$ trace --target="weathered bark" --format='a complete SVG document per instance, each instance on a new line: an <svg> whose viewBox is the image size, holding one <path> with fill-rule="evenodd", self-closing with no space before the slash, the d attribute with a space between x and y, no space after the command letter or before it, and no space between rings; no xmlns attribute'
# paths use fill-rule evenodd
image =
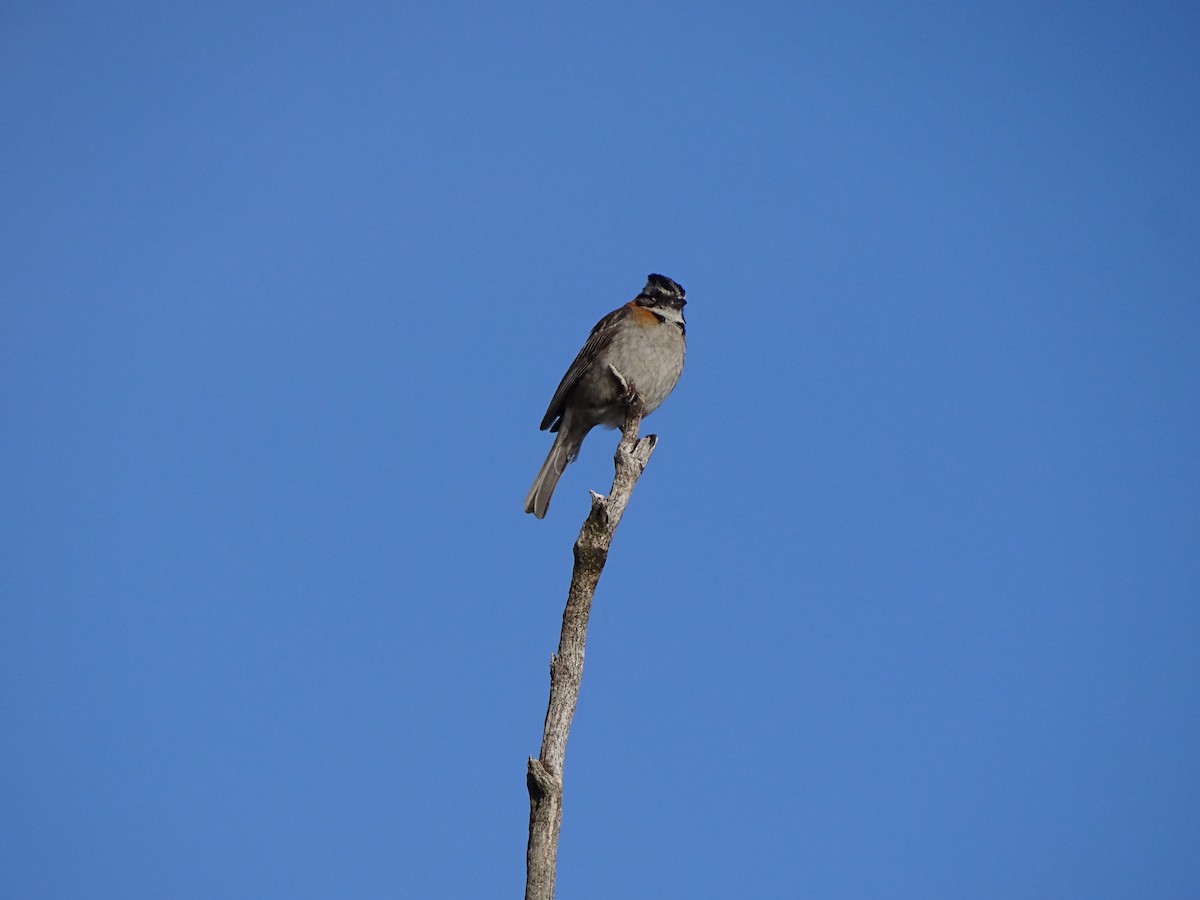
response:
<svg viewBox="0 0 1200 900"><path fill-rule="evenodd" d="M626 385L632 395L615 458L615 477L608 498L591 491L592 507L574 546L574 568L565 609L558 651L551 659L550 674L551 685L540 756L528 759L527 784L530 797L530 812L527 863L526 900L550 900L554 897L558 840L562 822L563 772L567 740L579 693L584 661L586 633L594 592L607 558L609 547L634 487L658 441L654 434L638 439L643 404L633 385Z"/></svg>

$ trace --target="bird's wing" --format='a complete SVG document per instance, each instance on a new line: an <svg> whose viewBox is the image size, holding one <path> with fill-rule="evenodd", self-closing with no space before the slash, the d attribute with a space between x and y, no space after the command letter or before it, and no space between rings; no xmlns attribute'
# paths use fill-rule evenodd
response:
<svg viewBox="0 0 1200 900"><path fill-rule="evenodd" d="M605 316L595 325L583 347L569 367L553 396L540 426L541 430L557 431L559 422L554 421L561 417L565 400L569 392L592 365L600 354L612 341L615 333L614 326L619 316L623 314L625 308L621 307Z"/></svg>

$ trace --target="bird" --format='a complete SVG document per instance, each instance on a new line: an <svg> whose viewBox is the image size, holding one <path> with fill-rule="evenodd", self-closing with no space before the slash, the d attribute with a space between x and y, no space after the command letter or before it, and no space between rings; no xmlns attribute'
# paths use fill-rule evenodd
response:
<svg viewBox="0 0 1200 900"><path fill-rule="evenodd" d="M641 396L644 416L656 410L676 386L684 365L686 347L684 309L686 302L684 289L672 279L659 274L650 274L644 288L636 297L599 320L557 387L539 427L555 434L553 444L525 499L525 511L540 519L545 517L554 489L567 464L576 459L585 436L598 424L612 429L623 425L631 388Z"/></svg>

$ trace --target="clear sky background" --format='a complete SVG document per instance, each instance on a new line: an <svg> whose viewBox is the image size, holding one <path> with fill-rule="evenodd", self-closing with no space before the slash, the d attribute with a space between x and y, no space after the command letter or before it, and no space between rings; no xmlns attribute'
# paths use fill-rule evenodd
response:
<svg viewBox="0 0 1200 900"><path fill-rule="evenodd" d="M1200 8L1188 3L611 3L72 3L8 2L0 14L0 485L0 896L10 898L501 898L521 895L527 820L525 757L537 752L574 539L593 489L608 489L615 433L594 432L541 523L520 510L550 438L536 428L557 382L594 322L661 271L688 289L689 360L677 393L645 424L662 439L621 527L595 602L581 703L569 747L559 882L561 898L1196 898L1200 877Z"/></svg>

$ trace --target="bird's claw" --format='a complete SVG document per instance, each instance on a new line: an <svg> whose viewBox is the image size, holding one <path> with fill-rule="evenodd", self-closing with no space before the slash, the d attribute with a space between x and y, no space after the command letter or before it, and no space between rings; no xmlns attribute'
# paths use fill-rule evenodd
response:
<svg viewBox="0 0 1200 900"><path fill-rule="evenodd" d="M620 386L622 399L626 402L631 401L637 394L636 386L631 380L627 380L617 368L613 365L609 364L608 368Z"/></svg>

